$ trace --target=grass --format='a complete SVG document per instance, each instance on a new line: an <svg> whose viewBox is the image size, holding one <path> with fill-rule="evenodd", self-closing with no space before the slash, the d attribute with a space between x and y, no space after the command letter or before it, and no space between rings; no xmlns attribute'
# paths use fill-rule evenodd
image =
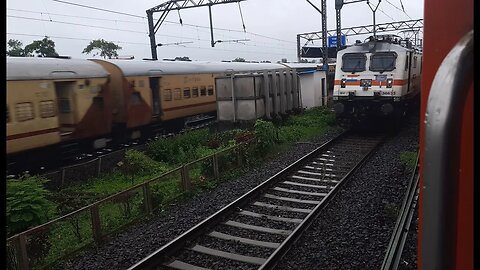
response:
<svg viewBox="0 0 480 270"><path fill-rule="evenodd" d="M405 166L405 168L411 171L415 169L416 162L417 156L417 151L405 151L400 153L400 158L401 164Z"/></svg>
<svg viewBox="0 0 480 270"><path fill-rule="evenodd" d="M218 180L214 179L212 161L206 160L189 166L189 175L193 189L186 194L182 189L180 172L149 183L153 208L161 212L166 209L171 202L186 199L192 195L213 189L221 182L236 178L248 172L249 168L261 166L263 162L276 158L280 152L287 151L292 143L313 138L326 132L336 119L332 113L322 108L316 108L299 115L292 115L280 125L275 126L264 121L261 126L263 134L257 133L257 137L267 138L267 144L263 143L261 151L258 151L258 143L243 147L243 152L235 154L231 152L218 155L219 170L220 175ZM202 130L180 135L168 141L153 142L145 154L137 151L129 153L115 172L94 178L87 182L66 188L57 195L57 208L63 210L57 212L58 216L71 210L78 209L100 199L127 189L133 186L150 180L186 162L194 160L235 144L236 139L244 140L254 135L253 131L238 130L220 134L209 134ZM86 211L53 226L48 235L48 254L38 261L38 264L50 264L70 253L93 243L90 212ZM139 188L113 201L104 202L99 205L99 212L102 224L102 234L113 234L128 224L145 217L146 211L143 190ZM405 159L410 160L412 154L405 154ZM238 156L242 158L240 163Z"/></svg>

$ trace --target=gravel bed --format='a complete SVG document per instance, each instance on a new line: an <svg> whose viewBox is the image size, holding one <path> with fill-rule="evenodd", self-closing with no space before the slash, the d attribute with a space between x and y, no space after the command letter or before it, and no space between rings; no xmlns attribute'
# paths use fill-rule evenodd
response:
<svg viewBox="0 0 480 270"><path fill-rule="evenodd" d="M245 215L237 215L236 217L231 220L251 225L266 227L274 229L287 230L292 230L296 227L297 223L278 221L270 220L266 218L257 218Z"/></svg>
<svg viewBox="0 0 480 270"><path fill-rule="evenodd" d="M396 220L395 210L400 209L407 186L411 176L411 172L405 171L400 162L400 153L404 151L416 151L418 144L419 117L414 115L409 117L406 124L398 134L389 137L386 141L366 163L362 168L355 172L352 179L346 183L335 197L312 224L312 225L277 265L277 269L380 269L385 255ZM413 252L410 253L408 269L416 269ZM415 239L409 239L406 249L415 250Z"/></svg>
<svg viewBox="0 0 480 270"><path fill-rule="evenodd" d="M248 238L260 241L280 243L287 237L282 235L277 234L273 234L264 232L253 231L222 224L214 228L216 231L235 236L246 238Z"/></svg>
<svg viewBox="0 0 480 270"><path fill-rule="evenodd" d="M265 207L261 207L253 205L250 205L246 207L245 206L244 210L251 211L260 214L275 216L279 216L283 217L290 218L302 219L307 216L307 213L293 212L270 208Z"/></svg>
<svg viewBox="0 0 480 270"><path fill-rule="evenodd" d="M190 199L171 206L164 212L148 220L134 225L100 247L87 249L74 257L57 265L56 269L106 269L111 270L128 268L203 220L220 209L233 201L301 157L312 151L341 132L341 129L333 129L326 134L310 142L294 144L289 150L278 154L277 156L260 167L250 169L248 173L238 178L220 183L216 189L196 195Z"/></svg>
<svg viewBox="0 0 480 270"><path fill-rule="evenodd" d="M236 269L241 270L251 270L258 269L258 265L250 264L233 260L211 256L189 250L186 250L179 255L178 259L184 262L190 263L194 265L216 270ZM171 270L171 268L165 268Z"/></svg>
<svg viewBox="0 0 480 270"><path fill-rule="evenodd" d="M232 253L242 255L255 257L268 258L272 252L273 253L274 249L265 247L260 247L241 243L237 241L225 240L214 238L215 237L204 236L199 239L198 244L206 247L218 250Z"/></svg>
<svg viewBox="0 0 480 270"><path fill-rule="evenodd" d="M313 209L316 205L303 203L294 202L279 200L271 198L262 197L257 200L257 202L260 202L268 204L282 206L295 208L308 209ZM297 199L310 200L314 200L319 201L322 199L318 197L315 198L311 197L305 197L301 198L300 196L304 196L306 195L292 194L293 195L288 194L288 195L270 192L268 193L276 196L280 196Z"/></svg>

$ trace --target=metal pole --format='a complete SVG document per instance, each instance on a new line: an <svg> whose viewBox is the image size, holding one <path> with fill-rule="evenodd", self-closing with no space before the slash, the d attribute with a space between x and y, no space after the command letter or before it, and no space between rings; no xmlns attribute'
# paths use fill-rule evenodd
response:
<svg viewBox="0 0 480 270"><path fill-rule="evenodd" d="M149 30L150 43L151 49L152 59L156 60L158 59L157 54L157 49L156 51L157 46L156 44L154 28L153 21L153 12L147 10L147 14Z"/></svg>
<svg viewBox="0 0 480 270"><path fill-rule="evenodd" d="M373 14L373 32L374 38L376 41L376 26L375 15L376 11L374 9Z"/></svg>
<svg viewBox="0 0 480 270"><path fill-rule="evenodd" d="M214 47L215 43L214 40L213 29L212 14L211 9L211 5L208 6L209 10L209 16L210 22L211 38L211 47Z"/></svg>
<svg viewBox="0 0 480 270"><path fill-rule="evenodd" d="M326 0L321 0L322 10L322 33L323 53L323 65L324 69L328 72L328 56L327 37L327 20L326 11L327 13L326 6Z"/></svg>
<svg viewBox="0 0 480 270"><path fill-rule="evenodd" d="M335 1L336 17L336 25L337 43L337 54L341 47L341 8L343 7L344 1L342 0L337 0Z"/></svg>
<svg viewBox="0 0 480 270"><path fill-rule="evenodd" d="M300 39L300 35L297 35L297 54L298 62L301 62L301 52Z"/></svg>

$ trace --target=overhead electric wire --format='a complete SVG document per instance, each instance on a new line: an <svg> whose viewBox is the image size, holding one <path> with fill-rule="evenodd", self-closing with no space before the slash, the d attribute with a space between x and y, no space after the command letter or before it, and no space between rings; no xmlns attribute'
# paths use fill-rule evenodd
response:
<svg viewBox="0 0 480 270"><path fill-rule="evenodd" d="M252 32L239 30L223 28L214 27L215 30L227 31L231 32L246 33L255 36L287 43L295 44L297 42L284 40L255 33ZM99 20L116 22L135 23L139 24L143 24L142 22L138 22L121 20L117 20L101 18L90 17L73 15L69 15L54 13L50 13L48 14L59 16L70 17L90 19L95 20ZM197 25L193 24L183 23L183 26L188 26L192 27L210 29L210 26L205 26ZM43 14L41 13L43 12L25 10L17 9L13 9L9 8L9 10L24 12ZM165 20L165 23L180 25L180 23L172 21ZM142 19L146 19L145 17L135 16ZM116 13L114 10L110 12Z"/></svg>
<svg viewBox="0 0 480 270"><path fill-rule="evenodd" d="M403 3L402 5L402 9L399 8L395 5L389 1L387 0L385 0L386 2L390 4L390 5L394 7L398 10L402 12L410 19L412 19L405 11L403 8Z"/></svg>
<svg viewBox="0 0 480 270"><path fill-rule="evenodd" d="M132 14L124 13L106 9L98 8L91 6L77 4L65 1L59 0L51 0L53 1L68 4L96 10L100 10L101 11L114 13L124 15L140 18L146 19L145 17ZM297 42L287 41L283 40L266 36L250 32L245 31L241 31L241 32L245 32L256 36L259 36L279 41L291 43L295 43ZM238 31L240 30L225 29L219 28L215 28L213 29L220 30L234 31ZM204 27L202 26L197 26L200 27ZM198 25L194 25L192 26L196 26ZM183 24L186 25L188 24ZM208 28L210 27L205 27Z"/></svg>
<svg viewBox="0 0 480 270"><path fill-rule="evenodd" d="M50 20L34 18L20 16L12 15L6 15L9 17L30 20L45 21L55 23L67 24L86 27L96 28L109 30L113 30L127 32L143 34L148 34L145 32L128 29L114 28L102 26L93 25L76 23L69 22L57 20ZM205 39L183 37L169 35L159 34L160 36L184 39L194 40L209 41ZM270 46L266 45L262 47L274 48L283 50L287 48L283 48L276 46ZM232 38L237 38L239 37L225 35L220 33L221 36ZM21 10L24 12L40 13L42 12L37 12ZM103 19L108 21L117 22L117 20L113 20ZM197 29L197 31L207 33L207 31L203 31ZM98 18L88 17L90 19L96 19ZM260 43L266 44L268 43L262 42L257 42ZM179 23L171 22L177 24ZM82 16L77 16L80 17ZM197 27L199 26L194 26Z"/></svg>
<svg viewBox="0 0 480 270"><path fill-rule="evenodd" d="M122 20L110 19L94 17L82 16L65 14L53 13L48 13L51 15L67 17L79 18L86 19L97 20L106 21L119 22L132 23L145 25L145 22L139 22ZM22 12L30 13L43 14L43 13L39 11L35 11L19 9L7 8L7 10L17 11Z"/></svg>
<svg viewBox="0 0 480 270"><path fill-rule="evenodd" d="M135 17L140 18L145 18L145 17L132 14L115 11L106 9L99 8L91 6L83 5L69 2L60 0L52 0L52 1L61 3L68 4L81 7L97 10L107 12L118 14L122 15Z"/></svg>

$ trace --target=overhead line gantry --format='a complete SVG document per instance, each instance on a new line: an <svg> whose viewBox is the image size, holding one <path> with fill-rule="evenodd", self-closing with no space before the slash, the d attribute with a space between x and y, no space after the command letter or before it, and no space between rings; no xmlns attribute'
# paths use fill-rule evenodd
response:
<svg viewBox="0 0 480 270"><path fill-rule="evenodd" d="M169 12L173 10L178 10L199 7L208 6L209 10L210 25L211 35L211 46L214 47L215 43L213 35L213 28L211 7L214 5L223 4L235 3L239 3L246 0L195 0L197 1L189 0L170 0L161 4L150 9L146 10L148 22L150 42L151 47L152 59L156 60L158 59L157 52L157 46L155 38L156 33L162 24L165 20ZM156 23L154 25L153 14L157 12L161 12L162 13Z"/></svg>

